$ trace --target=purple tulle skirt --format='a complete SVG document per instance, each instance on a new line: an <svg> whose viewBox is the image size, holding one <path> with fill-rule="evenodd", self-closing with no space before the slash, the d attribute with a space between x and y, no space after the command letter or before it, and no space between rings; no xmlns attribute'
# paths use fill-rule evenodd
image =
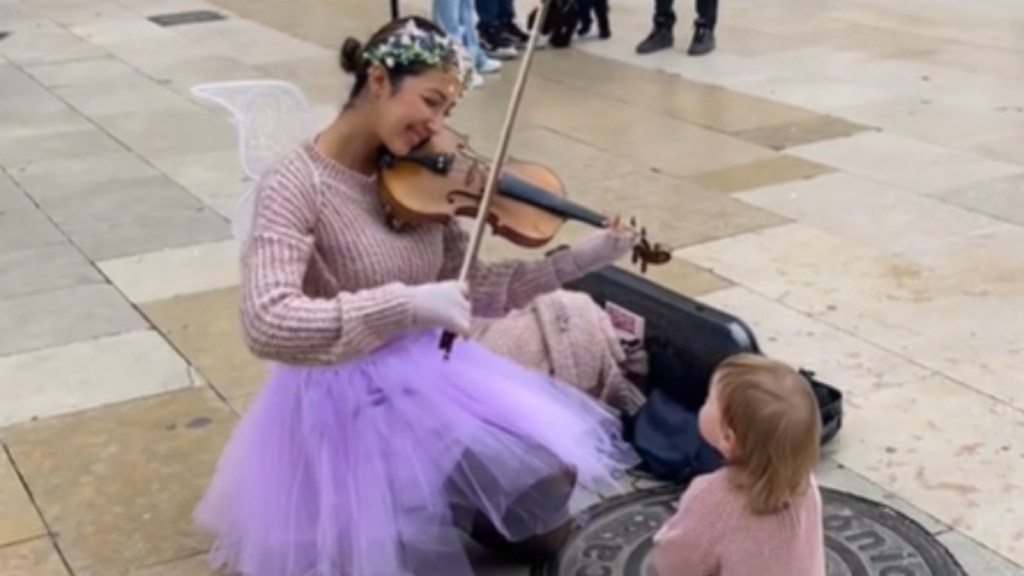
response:
<svg viewBox="0 0 1024 576"><path fill-rule="evenodd" d="M483 515L501 535L513 542L551 530L566 520L569 510L558 503L520 496L536 483L568 469L575 473L577 491L619 491L618 475L636 462L635 453L621 440L617 417L582 392L500 357L476 343L458 340L447 362L437 346L439 333L429 332L402 337L370 355L339 364L316 367L274 366L264 388L245 414L224 451L211 484L196 512L197 523L217 536L210 558L215 568L247 576L473 576L460 535L459 509Z"/></svg>

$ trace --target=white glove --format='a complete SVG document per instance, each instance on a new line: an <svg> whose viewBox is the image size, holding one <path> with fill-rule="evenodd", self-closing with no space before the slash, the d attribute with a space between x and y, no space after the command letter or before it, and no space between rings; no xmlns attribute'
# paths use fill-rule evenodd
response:
<svg viewBox="0 0 1024 576"><path fill-rule="evenodd" d="M471 306L468 296L468 288L457 281L453 280L407 287L408 295L412 307L414 323L419 326L440 327L463 336L469 332L471 317Z"/></svg>
<svg viewBox="0 0 1024 576"><path fill-rule="evenodd" d="M628 254L636 244L640 235L634 230L627 228L610 228L595 233L574 244L570 249L573 261L582 274L588 274L606 266L612 264Z"/></svg>

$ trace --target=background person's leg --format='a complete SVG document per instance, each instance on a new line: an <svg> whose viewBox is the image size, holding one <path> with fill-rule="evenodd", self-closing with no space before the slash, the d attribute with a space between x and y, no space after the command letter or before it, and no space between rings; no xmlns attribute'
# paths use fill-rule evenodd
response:
<svg viewBox="0 0 1024 576"><path fill-rule="evenodd" d="M478 74L487 74L496 72L501 69L501 63L490 58L484 51L480 43L477 28L478 19L473 0L458 0L458 16L462 31L464 43L473 60L474 66ZM474 83L479 84L482 83L474 76Z"/></svg>
<svg viewBox="0 0 1024 576"><path fill-rule="evenodd" d="M637 54L646 54L670 48L674 45L674 39L673 30L676 20L674 9L674 0L655 0L655 10L653 20L653 29L650 33L636 48Z"/></svg>
<svg viewBox="0 0 1024 576"><path fill-rule="evenodd" d="M696 0L696 9L697 17L694 24L694 32L688 51L689 55L704 55L714 50L716 45L714 32L717 21L718 7L718 0Z"/></svg>
<svg viewBox="0 0 1024 576"><path fill-rule="evenodd" d="M530 35L519 27L516 21L515 0L499 0L499 11L500 33L511 43L518 48L525 47Z"/></svg>
<svg viewBox="0 0 1024 576"><path fill-rule="evenodd" d="M475 41L475 33L473 37L473 42L470 42L470 33L474 31L468 29L469 23L463 19L462 4L473 0L432 0L432 18L446 33L464 46L473 60L475 69L477 69L481 58L486 58L479 45ZM479 86L483 81L478 72L470 78L470 88Z"/></svg>
<svg viewBox="0 0 1024 576"><path fill-rule="evenodd" d="M479 40L484 51L490 56L501 59L515 58L519 53L515 48L501 33L501 18L506 8L503 4L506 0L475 0L475 5L478 18L477 31L479 35Z"/></svg>
<svg viewBox="0 0 1024 576"><path fill-rule="evenodd" d="M458 15L458 5L460 0L433 0L432 5L432 20L450 36L461 41L461 33Z"/></svg>

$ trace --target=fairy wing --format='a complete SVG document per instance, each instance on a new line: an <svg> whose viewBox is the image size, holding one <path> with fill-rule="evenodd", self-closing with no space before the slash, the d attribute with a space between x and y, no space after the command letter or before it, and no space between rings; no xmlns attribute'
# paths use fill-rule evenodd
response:
<svg viewBox="0 0 1024 576"><path fill-rule="evenodd" d="M237 130L241 166L246 179L246 190L236 207L232 223L232 233L243 244L250 234L255 210L255 190L257 181L278 162L313 134L316 128L314 116L306 98L300 88L288 82L270 79L206 83L193 86L190 92L198 98L223 106L231 113Z"/></svg>

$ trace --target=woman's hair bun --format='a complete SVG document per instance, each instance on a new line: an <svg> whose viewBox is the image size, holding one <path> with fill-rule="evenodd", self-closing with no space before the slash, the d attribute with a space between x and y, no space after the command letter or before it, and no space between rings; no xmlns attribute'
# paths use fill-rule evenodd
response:
<svg viewBox="0 0 1024 576"><path fill-rule="evenodd" d="M340 65L342 70L350 74L355 74L360 70L362 63L362 57L363 45L359 40L353 37L348 37L343 43L340 52Z"/></svg>

